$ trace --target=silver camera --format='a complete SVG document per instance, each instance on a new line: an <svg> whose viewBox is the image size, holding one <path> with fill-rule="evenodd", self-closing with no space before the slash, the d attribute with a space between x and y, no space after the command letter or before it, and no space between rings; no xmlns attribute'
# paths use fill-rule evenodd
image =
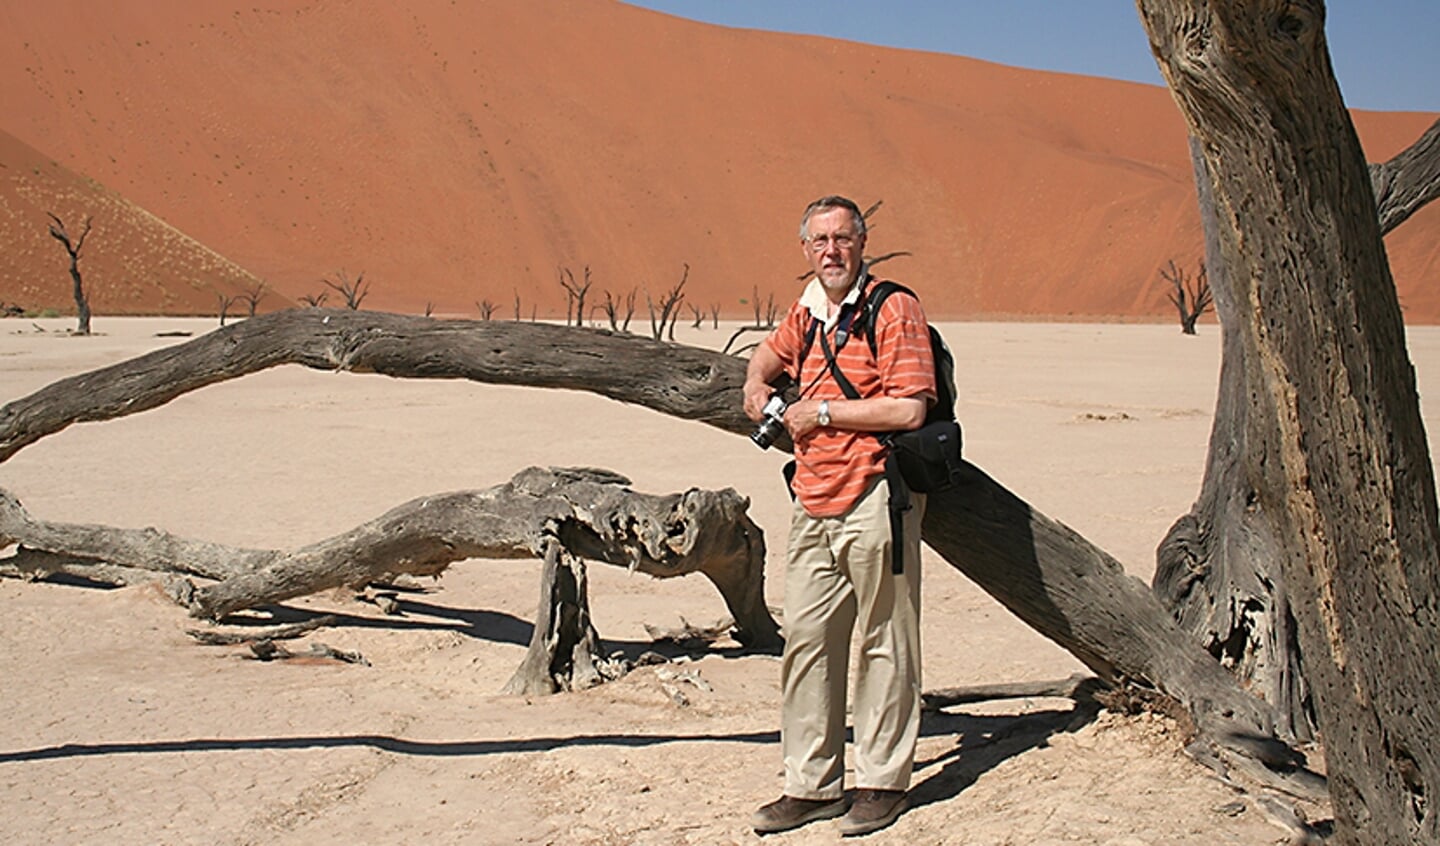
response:
<svg viewBox="0 0 1440 846"><path fill-rule="evenodd" d="M783 397L773 393L762 410L762 418L756 429L751 435L751 440L762 449L768 449L785 430L784 415L788 407Z"/></svg>

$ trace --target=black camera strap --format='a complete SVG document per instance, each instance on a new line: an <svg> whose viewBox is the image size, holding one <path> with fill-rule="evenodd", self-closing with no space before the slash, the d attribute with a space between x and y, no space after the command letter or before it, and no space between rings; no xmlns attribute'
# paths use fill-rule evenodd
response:
<svg viewBox="0 0 1440 846"><path fill-rule="evenodd" d="M823 328L819 333L819 341L826 360L828 369L846 398L856 400L861 398L858 391L839 368L834 353L831 349ZM843 347L843 340L837 331L837 350ZM818 319L814 322L818 324Z"/></svg>

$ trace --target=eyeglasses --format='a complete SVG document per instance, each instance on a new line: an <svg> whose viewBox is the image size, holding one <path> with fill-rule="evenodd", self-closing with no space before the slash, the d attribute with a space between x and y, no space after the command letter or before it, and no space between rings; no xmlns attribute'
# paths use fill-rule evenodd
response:
<svg viewBox="0 0 1440 846"><path fill-rule="evenodd" d="M804 239L810 250L819 253L825 252L833 244L837 249L848 250L853 247L858 240L857 236L847 233L837 233L833 235L814 235L808 236Z"/></svg>

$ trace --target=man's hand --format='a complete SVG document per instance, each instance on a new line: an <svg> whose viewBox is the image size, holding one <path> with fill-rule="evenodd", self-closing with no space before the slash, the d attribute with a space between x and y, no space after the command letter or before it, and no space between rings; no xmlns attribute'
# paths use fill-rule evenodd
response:
<svg viewBox="0 0 1440 846"><path fill-rule="evenodd" d="M819 427L819 412L820 400L800 400L788 407L784 418L786 427L793 441L798 442Z"/></svg>
<svg viewBox="0 0 1440 846"><path fill-rule="evenodd" d="M774 390L767 382L760 380L753 381L748 379L743 386L744 411L751 420L757 422L761 419L763 409Z"/></svg>
<svg viewBox="0 0 1440 846"><path fill-rule="evenodd" d="M747 366L746 376L743 388L744 411L751 420L757 421L761 419L763 409L774 390L769 383L779 376L783 369L783 363L766 342L762 341L755 349Z"/></svg>

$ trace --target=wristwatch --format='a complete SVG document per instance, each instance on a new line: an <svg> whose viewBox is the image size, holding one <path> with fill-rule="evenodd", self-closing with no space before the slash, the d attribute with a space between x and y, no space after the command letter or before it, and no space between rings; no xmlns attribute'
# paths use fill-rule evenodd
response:
<svg viewBox="0 0 1440 846"><path fill-rule="evenodd" d="M830 426L831 422L830 408L828 400L822 400L819 405L817 415L817 422L819 426L826 427Z"/></svg>

